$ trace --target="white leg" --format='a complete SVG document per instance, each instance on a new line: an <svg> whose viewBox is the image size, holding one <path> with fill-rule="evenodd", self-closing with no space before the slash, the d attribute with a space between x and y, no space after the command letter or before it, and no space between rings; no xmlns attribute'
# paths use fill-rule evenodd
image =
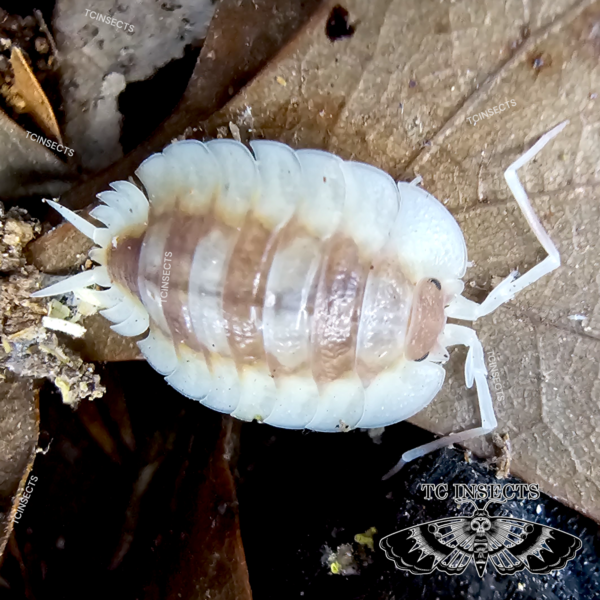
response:
<svg viewBox="0 0 600 600"><path fill-rule="evenodd" d="M513 272L497 286L493 289L481 305L458 296L447 308L446 313L449 317L473 321L492 312L501 305L510 300L520 291L560 266L561 262L559 252L540 222L517 175L517 170L535 157L547 143L562 131L570 121L564 121L541 137L533 146L512 164L508 168L504 174L507 183L523 214L537 238L548 254L544 260L521 276L517 278L517 271Z"/></svg>
<svg viewBox="0 0 600 600"><path fill-rule="evenodd" d="M475 331L467 327L453 324L446 324L442 336L442 345L449 346L460 344L469 347L465 367L465 374L466 384L470 389L475 381L481 418L481 426L458 433L449 435L406 452L402 456L398 464L382 478L387 479L396 473L407 463L431 452L455 443L460 443L472 438L478 437L493 431L498 424L494 413L493 405L487 381L487 371L485 364L483 349Z"/></svg>

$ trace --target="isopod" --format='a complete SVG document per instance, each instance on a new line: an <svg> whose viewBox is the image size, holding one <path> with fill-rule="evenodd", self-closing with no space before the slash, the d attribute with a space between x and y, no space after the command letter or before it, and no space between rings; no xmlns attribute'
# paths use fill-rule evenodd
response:
<svg viewBox="0 0 600 600"><path fill-rule="evenodd" d="M471 321L488 314L561 263L558 251L538 219L516 173L568 124L567 120L547 133L505 171L505 180L529 224L549 256L522 276L512 273L479 304L462 297L468 255L462 231L448 210L414 181L396 183L388 174L372 166L343 160L322 150L296 150L275 141L253 141L249 148L234 140L178 141L146 159L135 172L143 187L119 180L97 196L102 203L90 213L106 227L97 227L56 202L48 202L96 244L89 257L100 265L36 292L35 296L58 295L95 285L106 289L87 290L117 333L128 337L148 333L138 344L147 361L179 392L209 407L247 421L256 419L278 427L329 432L358 428L379 428L407 419L430 403L443 385L448 345L468 346L465 368L466 386L476 385L482 426L448 436L406 452L396 468L431 451L491 432L497 424L487 382L483 348L473 328L446 322L448 317Z"/></svg>

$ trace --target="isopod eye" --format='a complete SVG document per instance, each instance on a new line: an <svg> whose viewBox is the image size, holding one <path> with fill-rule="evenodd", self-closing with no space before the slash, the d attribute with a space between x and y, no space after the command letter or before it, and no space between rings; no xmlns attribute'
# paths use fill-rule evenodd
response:
<svg viewBox="0 0 600 600"><path fill-rule="evenodd" d="M429 355L429 352L427 352L424 356L420 358L415 360L415 362L420 362L424 361Z"/></svg>
<svg viewBox="0 0 600 600"><path fill-rule="evenodd" d="M432 278L429 281L429 282L434 284L437 288L437 289L441 291L441 284L438 279Z"/></svg>

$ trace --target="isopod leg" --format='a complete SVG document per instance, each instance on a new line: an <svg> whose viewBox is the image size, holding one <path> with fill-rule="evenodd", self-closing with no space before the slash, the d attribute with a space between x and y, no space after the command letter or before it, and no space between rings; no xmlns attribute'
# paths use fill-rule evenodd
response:
<svg viewBox="0 0 600 600"><path fill-rule="evenodd" d="M475 382L481 418L481 426L458 433L449 435L406 452L402 456L398 464L382 478L385 480L394 475L407 463L436 450L458 443L487 434L495 429L497 424L490 392L486 376L487 376L482 345L477 336L475 331L467 327L453 324L447 324L444 329L442 342L444 346L463 345L469 347L465 367L466 386L470 388Z"/></svg>
<svg viewBox="0 0 600 600"><path fill-rule="evenodd" d="M512 299L514 295L547 274L559 267L561 263L558 250L539 220L517 175L517 170L535 157L543 148L547 144L565 128L569 121L564 121L541 137L532 147L507 168L504 174L506 182L533 232L548 254L544 260L521 276L517 278L517 271L513 272L489 293L487 298L480 305L460 297L456 298L447 309L447 315L461 319L473 321L492 312L501 305Z"/></svg>

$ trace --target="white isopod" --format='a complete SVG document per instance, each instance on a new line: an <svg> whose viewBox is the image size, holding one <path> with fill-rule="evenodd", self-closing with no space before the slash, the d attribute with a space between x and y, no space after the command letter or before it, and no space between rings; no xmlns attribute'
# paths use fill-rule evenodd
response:
<svg viewBox="0 0 600 600"><path fill-rule="evenodd" d="M445 437L405 453L398 466L436 449L488 433L497 425L487 381L483 350L474 329L446 322L448 317L471 321L488 314L526 287L561 264L558 251L538 219L515 173L567 125L566 121L550 131L505 171L505 179L524 215L549 256L519 278L511 273L480 305L461 296L467 263L466 245L460 227L444 206L415 183L395 183L389 175L369 165L345 161L321 150L295 150L275 141L251 141L253 155L243 144L230 140L176 142L144 161L135 173L146 191L122 180L111 184L112 190L97 195L103 204L90 213L107 227L100 229L54 201L49 203L98 245L89 256L100 265L37 292L35 297L61 294L97 284L107 290L89 290L117 333L132 337L150 331L138 345L150 364L179 392L214 409L244 420L258 419L278 427L332 432L350 428L379 428L407 419L429 404L443 385L448 345L468 345L465 369L467 387L476 383L482 426Z"/></svg>

